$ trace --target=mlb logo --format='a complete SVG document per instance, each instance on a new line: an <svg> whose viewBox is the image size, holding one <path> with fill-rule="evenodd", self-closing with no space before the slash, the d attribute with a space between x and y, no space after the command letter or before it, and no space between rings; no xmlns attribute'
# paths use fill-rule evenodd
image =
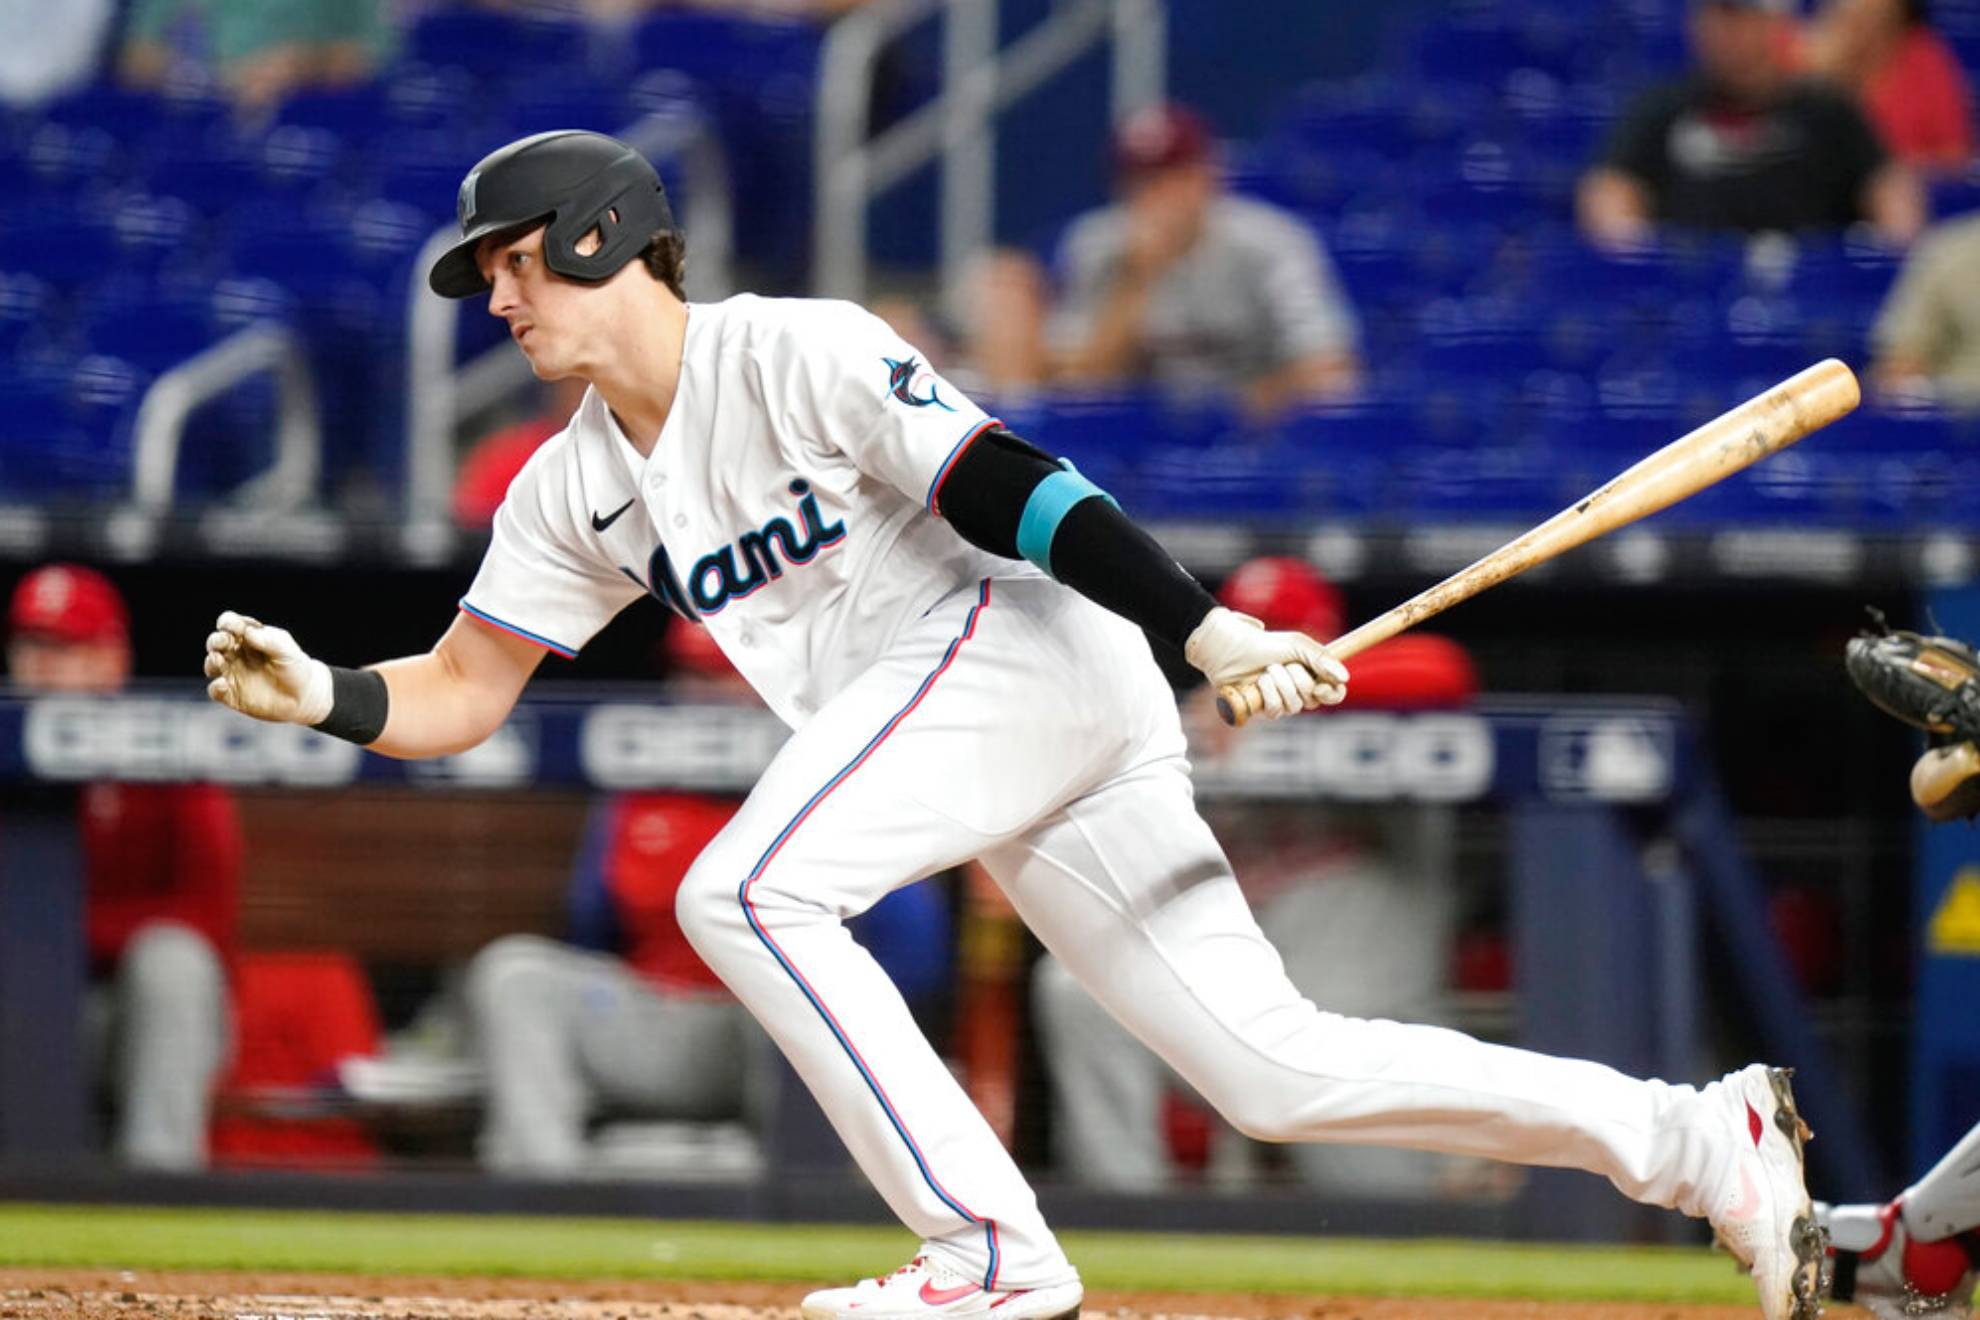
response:
<svg viewBox="0 0 1980 1320"><path fill-rule="evenodd" d="M1555 717L1542 726L1539 747L1539 776L1542 789L1550 799L1630 803L1656 802L1669 796L1675 783L1676 733L1668 720L1647 716Z"/></svg>

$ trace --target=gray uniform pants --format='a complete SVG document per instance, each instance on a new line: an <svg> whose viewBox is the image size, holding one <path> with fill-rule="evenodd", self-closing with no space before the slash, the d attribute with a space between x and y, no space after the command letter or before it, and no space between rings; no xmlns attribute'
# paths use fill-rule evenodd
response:
<svg viewBox="0 0 1980 1320"><path fill-rule="evenodd" d="M656 1118L704 1120L743 1118L753 1107L752 1090L765 1056L761 1034L743 1008L725 994L664 994L618 959L528 934L500 938L476 955L468 967L465 989L472 1035L488 1075L488 1110L480 1142L480 1160L490 1171L530 1176L566 1176L585 1166L587 1122L601 1111L625 1111Z"/></svg>
<svg viewBox="0 0 1980 1320"><path fill-rule="evenodd" d="M87 1043L95 1074L112 1097L117 1115L113 1151L127 1165L163 1170L193 1170L205 1167L211 1094L230 1051L231 1020L225 971L218 952L201 933L181 923L162 921L142 926L130 939L112 977L91 988L85 1006Z"/></svg>

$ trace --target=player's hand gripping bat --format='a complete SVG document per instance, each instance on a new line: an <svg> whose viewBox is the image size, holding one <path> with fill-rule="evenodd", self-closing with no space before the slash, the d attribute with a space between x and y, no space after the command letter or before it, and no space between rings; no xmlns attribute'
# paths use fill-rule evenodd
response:
<svg viewBox="0 0 1980 1320"><path fill-rule="evenodd" d="M1847 364L1828 358L1724 413L1645 458L1576 503L1409 600L1327 644L1328 652L1343 661L1458 603L1577 546L1675 504L1851 412L1860 402L1860 386ZM1262 708L1262 700L1253 682L1219 688L1218 711L1227 724L1241 725Z"/></svg>

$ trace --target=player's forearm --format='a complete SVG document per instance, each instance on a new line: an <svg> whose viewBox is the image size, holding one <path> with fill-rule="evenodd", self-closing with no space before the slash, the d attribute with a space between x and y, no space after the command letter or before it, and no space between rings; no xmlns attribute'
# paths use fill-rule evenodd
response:
<svg viewBox="0 0 1980 1320"><path fill-rule="evenodd" d="M369 750L400 759L420 759L460 753L486 740L504 723L518 694L493 691L470 681L446 650L438 649L427 654L388 661L373 667L384 680L388 696L388 709L383 732L366 746Z"/></svg>
<svg viewBox="0 0 1980 1320"><path fill-rule="evenodd" d="M474 622L463 612L429 653L356 670L330 666L308 655L287 631L232 612L222 613L208 641L204 666L210 697L237 711L263 720L303 724L390 756L412 758L446 755L474 746L499 729L543 654L529 641Z"/></svg>

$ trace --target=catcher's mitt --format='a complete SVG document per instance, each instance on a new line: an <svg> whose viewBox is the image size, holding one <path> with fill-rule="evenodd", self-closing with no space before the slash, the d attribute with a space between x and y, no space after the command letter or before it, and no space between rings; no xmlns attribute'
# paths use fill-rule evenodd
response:
<svg viewBox="0 0 1980 1320"><path fill-rule="evenodd" d="M1980 780L1973 777L1980 764L1972 744L1980 735L1980 655L1962 641L1901 630L1888 630L1851 639L1846 648L1846 668L1852 680L1878 708L1932 735L1936 747L1921 759L1912 777L1913 798L1932 819L1943 820L1980 813Z"/></svg>

